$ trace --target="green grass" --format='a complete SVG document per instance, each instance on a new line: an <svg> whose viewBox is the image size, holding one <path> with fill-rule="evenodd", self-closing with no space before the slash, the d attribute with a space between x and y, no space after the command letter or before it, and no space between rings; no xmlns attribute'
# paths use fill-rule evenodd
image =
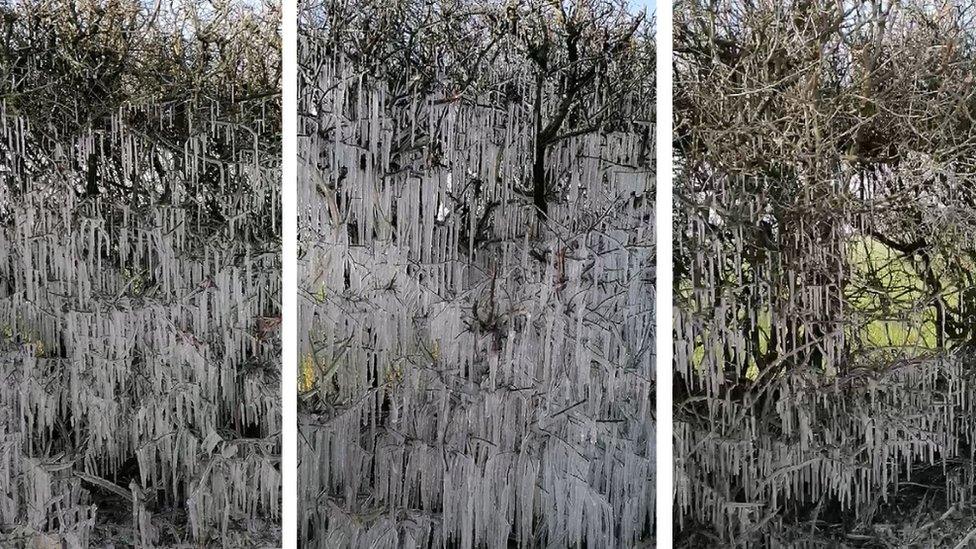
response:
<svg viewBox="0 0 976 549"><path fill-rule="evenodd" d="M895 353L901 356L917 356L930 353L938 348L936 299L928 295L929 290L924 283L920 258L907 257L869 236L855 236L848 244L848 273L845 294L846 306L854 309L846 316L852 320L845 330L846 339L859 345L861 351ZM932 272L945 286L938 297L950 309L958 307L960 291L945 263L937 258L932 262ZM771 316L767 311L758 315L760 353L767 354L771 330ZM705 356L704 347L700 339L696 343L692 358L694 367L699 369ZM691 297L692 283L686 279L679 281L678 299L686 301ZM750 358L746 376L752 379L759 373L754 357ZM734 286L734 274L729 272L727 281L730 287ZM749 266L744 263L741 269L748 270ZM745 320L743 312L738 320ZM830 372L830 364L824 367Z"/></svg>

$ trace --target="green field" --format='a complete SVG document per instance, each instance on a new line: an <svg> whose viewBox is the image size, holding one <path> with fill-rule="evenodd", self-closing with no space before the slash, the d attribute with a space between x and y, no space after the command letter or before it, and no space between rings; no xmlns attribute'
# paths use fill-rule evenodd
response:
<svg viewBox="0 0 976 549"><path fill-rule="evenodd" d="M931 271L943 288L936 291L926 286L924 274L924 264L920 257L908 257L869 236L853 236L847 244L848 263L845 290L845 337L848 347L857 349L862 355L911 357L932 353L939 348L937 304L941 302L946 311L958 311L962 284L953 273L972 264L961 258L952 270L938 257L931 260ZM767 354L771 329L771 316L767 309L757 314L760 353ZM695 368L700 367L705 355L705 348L699 335L692 358ZM690 302L691 282L686 279L679 281L679 302ZM754 358L750 358L750 366L746 376L753 379L758 372ZM727 272L727 288L735 288L735 274L731 270ZM747 315L745 307L740 307L738 316L739 322L746 322ZM945 345L948 349L954 343L948 340ZM830 364L825 364L825 370L832 371ZM743 264L743 270L749 270L748 264Z"/></svg>

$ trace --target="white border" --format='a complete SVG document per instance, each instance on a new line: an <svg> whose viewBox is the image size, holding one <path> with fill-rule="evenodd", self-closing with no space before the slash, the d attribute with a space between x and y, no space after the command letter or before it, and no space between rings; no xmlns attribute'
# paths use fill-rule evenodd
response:
<svg viewBox="0 0 976 549"><path fill-rule="evenodd" d="M656 383L655 387L656 409L655 418L656 438L655 442L656 546L662 548L672 548L673 459L672 368L673 301L672 296L672 159L672 3L666 0L658 0L656 8L656 130L656 191L655 214L656 253L655 350Z"/></svg>
<svg viewBox="0 0 976 549"><path fill-rule="evenodd" d="M297 430L298 354L297 350L298 296L297 284L298 256L297 232L298 222L297 192L297 0L282 0L282 194L282 263L283 267L282 292L282 453L281 459L282 503L281 509L282 547L297 548L297 501L298 497L297 482Z"/></svg>

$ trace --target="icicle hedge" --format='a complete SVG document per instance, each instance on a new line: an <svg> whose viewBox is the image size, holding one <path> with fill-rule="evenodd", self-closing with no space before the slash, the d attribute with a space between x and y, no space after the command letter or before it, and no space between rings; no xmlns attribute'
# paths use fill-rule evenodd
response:
<svg viewBox="0 0 976 549"><path fill-rule="evenodd" d="M976 149L974 69L972 2L946 2L937 9L925 2L701 2L688 0L676 14L676 81L675 370L676 529L679 545L792 546L956 546L969 530L974 493L973 352L976 324L973 320L976 225L972 159Z"/></svg>
<svg viewBox="0 0 976 549"><path fill-rule="evenodd" d="M653 355L652 205L653 51L647 22L605 2L568 3L564 12L552 3L455 3L437 6L417 1L391 5L369 1L305 6L299 42L300 82L299 194L301 263L300 466L299 477L300 537L305 547L578 547L630 547L650 540L653 524ZM540 41L551 41L548 57L526 52ZM604 45L615 54L603 59Z"/></svg>
<svg viewBox="0 0 976 549"><path fill-rule="evenodd" d="M276 543L280 532L280 343L276 330L280 317L280 182L277 7L229 3L208 10L187 3L93 2L24 2L0 8L7 30L2 41L0 112L0 377L0 540L0 544L83 547L109 541L136 546L245 546Z"/></svg>

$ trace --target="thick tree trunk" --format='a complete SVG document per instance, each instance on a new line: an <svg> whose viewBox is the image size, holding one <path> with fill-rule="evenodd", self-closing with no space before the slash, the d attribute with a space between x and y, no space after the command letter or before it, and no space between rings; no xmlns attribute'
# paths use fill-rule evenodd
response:
<svg viewBox="0 0 976 549"><path fill-rule="evenodd" d="M85 196L91 197L99 195L97 176L98 156L94 150L89 153L86 174L86 183Z"/></svg>
<svg viewBox="0 0 976 549"><path fill-rule="evenodd" d="M548 216L547 192L545 177L545 159L546 145L542 120L542 96L543 78L540 73L536 83L536 93L534 103L535 122L536 130L533 164L533 198L539 220L546 220Z"/></svg>
<svg viewBox="0 0 976 549"><path fill-rule="evenodd" d="M548 207L546 195L547 193L545 177L545 145L537 140L535 148L535 156L533 166L533 196L538 218L543 221L548 218Z"/></svg>

